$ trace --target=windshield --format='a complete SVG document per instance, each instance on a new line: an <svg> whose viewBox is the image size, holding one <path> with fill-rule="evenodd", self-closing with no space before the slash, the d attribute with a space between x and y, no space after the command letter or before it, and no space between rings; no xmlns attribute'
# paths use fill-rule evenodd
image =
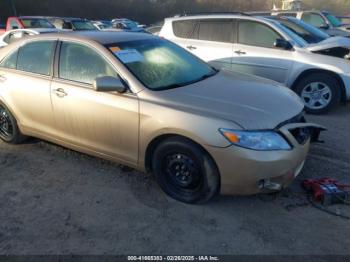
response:
<svg viewBox="0 0 350 262"><path fill-rule="evenodd" d="M49 21L45 19L33 18L30 19L28 18L24 19L21 19L21 21L25 28L55 28Z"/></svg>
<svg viewBox="0 0 350 262"><path fill-rule="evenodd" d="M217 71L201 60L180 47L166 40L154 38L113 44L106 46L129 70L140 81L148 88L152 90L161 90L180 87L200 81L212 76L217 73Z"/></svg>
<svg viewBox="0 0 350 262"><path fill-rule="evenodd" d="M281 22L280 23L299 36L305 40L308 44L318 43L330 37L330 36L317 28L302 21L297 19L283 19L283 18L277 21Z"/></svg>
<svg viewBox="0 0 350 262"><path fill-rule="evenodd" d="M127 27L127 28L131 29L136 28L138 27L137 23L136 23L132 21L123 21L123 25L124 23Z"/></svg>
<svg viewBox="0 0 350 262"><path fill-rule="evenodd" d="M338 27L342 26L342 22L336 17L333 15L329 13L325 13L325 15L329 21L332 25L332 26L337 27Z"/></svg>
<svg viewBox="0 0 350 262"><path fill-rule="evenodd" d="M102 22L98 25L100 29L108 29L112 28L112 24L108 22Z"/></svg>
<svg viewBox="0 0 350 262"><path fill-rule="evenodd" d="M76 20L71 22L74 27L75 30L96 30L96 29L92 23L90 21Z"/></svg>

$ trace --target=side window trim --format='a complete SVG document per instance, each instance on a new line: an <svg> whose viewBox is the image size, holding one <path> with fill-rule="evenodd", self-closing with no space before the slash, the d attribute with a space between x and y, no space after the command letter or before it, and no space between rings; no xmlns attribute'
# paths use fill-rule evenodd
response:
<svg viewBox="0 0 350 262"><path fill-rule="evenodd" d="M270 26L266 24L259 21L243 19L239 19L237 22L237 44L239 44L251 46L263 48L274 49L276 48L271 47L267 47L255 45L250 45L242 43L239 42L239 24L242 22L253 22L258 23L268 28L278 35L280 38L286 40L282 35L273 28Z"/></svg>

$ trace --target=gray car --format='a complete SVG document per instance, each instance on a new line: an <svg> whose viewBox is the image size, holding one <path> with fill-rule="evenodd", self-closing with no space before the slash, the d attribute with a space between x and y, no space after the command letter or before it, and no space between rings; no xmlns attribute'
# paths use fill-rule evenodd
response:
<svg viewBox="0 0 350 262"><path fill-rule="evenodd" d="M204 60L218 67L255 75L276 81L290 88L302 97L308 112L318 114L327 112L341 101L346 101L350 99L350 67L348 59L349 55L350 39L346 38L331 38L316 44L309 44L302 38L277 21L252 16L231 14L227 15L218 14L175 17L166 19L161 31L160 36L168 39L187 49Z"/></svg>
<svg viewBox="0 0 350 262"><path fill-rule="evenodd" d="M274 11L270 14L278 16L289 16L294 17L316 27L324 31L328 34L332 36L339 36L350 37L350 25L344 25L341 20L340 20L335 16L331 13L327 11L318 11L312 10L310 11Z"/></svg>

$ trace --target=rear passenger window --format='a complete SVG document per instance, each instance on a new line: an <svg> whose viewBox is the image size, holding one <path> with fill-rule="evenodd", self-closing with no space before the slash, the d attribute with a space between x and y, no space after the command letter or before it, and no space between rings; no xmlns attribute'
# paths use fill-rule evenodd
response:
<svg viewBox="0 0 350 262"><path fill-rule="evenodd" d="M233 20L231 19L215 19L208 20L210 19L206 20L202 20L199 22L198 35L198 39L201 40L212 41L221 42L232 43L234 38L234 33Z"/></svg>
<svg viewBox="0 0 350 262"><path fill-rule="evenodd" d="M196 20L185 20L183 21L175 21L172 23L173 27L173 31L175 35L176 36L180 38L192 38L192 35L194 31L196 24Z"/></svg>
<svg viewBox="0 0 350 262"><path fill-rule="evenodd" d="M18 52L19 51L15 51L15 52L8 56L4 59L1 61L0 66L0 67L12 69L16 69L17 60Z"/></svg>
<svg viewBox="0 0 350 262"><path fill-rule="evenodd" d="M320 27L324 25L326 23L322 17L321 15L314 13L303 13L302 17L301 19L305 22L310 24L316 27Z"/></svg>
<svg viewBox="0 0 350 262"><path fill-rule="evenodd" d="M240 21L239 24L239 28L238 41L241 45L242 44L261 47L272 48L274 47L274 44L277 39L281 38L281 36L271 28L261 23L252 21Z"/></svg>
<svg viewBox="0 0 350 262"><path fill-rule="evenodd" d="M29 43L19 49L17 64L17 69L23 71L45 75L50 75L50 72L54 48L56 43L52 41L41 41L39 42L35 42Z"/></svg>

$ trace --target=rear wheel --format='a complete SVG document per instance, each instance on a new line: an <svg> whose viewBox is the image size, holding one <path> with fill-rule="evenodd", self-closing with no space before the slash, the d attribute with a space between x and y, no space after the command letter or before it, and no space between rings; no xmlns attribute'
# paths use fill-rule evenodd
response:
<svg viewBox="0 0 350 262"><path fill-rule="evenodd" d="M296 87L296 91L303 101L307 112L313 114L322 114L327 112L340 103L341 93L341 87L338 80L332 76L327 74L316 73L307 76L300 81Z"/></svg>
<svg viewBox="0 0 350 262"><path fill-rule="evenodd" d="M15 144L17 144L22 142L27 138L23 135L22 135L18 127L16 119L13 116L10 112L6 107L6 106L0 103L0 139L8 143Z"/></svg>
<svg viewBox="0 0 350 262"><path fill-rule="evenodd" d="M209 200L218 193L219 187L219 175L216 166L213 161L203 149L193 142L184 138L170 138L161 143L154 152L152 162L153 171L158 182L163 191L173 198L182 202L189 203L202 203Z"/></svg>

